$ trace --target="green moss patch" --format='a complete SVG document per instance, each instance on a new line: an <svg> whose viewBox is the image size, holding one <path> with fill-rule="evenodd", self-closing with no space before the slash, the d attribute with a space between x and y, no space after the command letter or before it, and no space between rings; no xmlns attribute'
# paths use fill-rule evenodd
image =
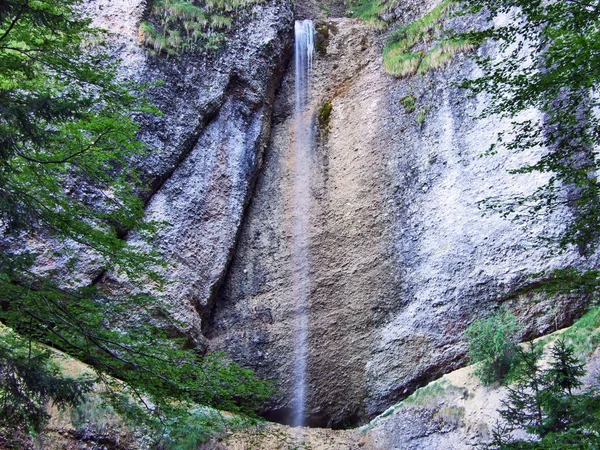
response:
<svg viewBox="0 0 600 450"><path fill-rule="evenodd" d="M400 103L404 108L406 114L409 114L415 111L416 107L416 99L413 95L409 95L400 99Z"/></svg>
<svg viewBox="0 0 600 450"><path fill-rule="evenodd" d="M331 100L326 100L322 105L319 111L318 120L319 128L323 130L328 130L329 127L330 117L333 107Z"/></svg>
<svg viewBox="0 0 600 450"><path fill-rule="evenodd" d="M316 36L315 45L316 51L322 54L326 54L327 48L331 34L335 34L339 31L335 23L327 21L320 21L315 24Z"/></svg>

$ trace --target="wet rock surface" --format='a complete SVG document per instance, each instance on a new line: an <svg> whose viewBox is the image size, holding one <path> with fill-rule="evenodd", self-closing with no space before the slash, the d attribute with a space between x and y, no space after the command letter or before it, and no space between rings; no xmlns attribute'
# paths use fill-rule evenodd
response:
<svg viewBox="0 0 600 450"><path fill-rule="evenodd" d="M497 132L510 126L499 119L475 120L487 100L482 97L471 99L451 84L478 72L475 63L465 55L458 55L449 68L402 81L389 77L382 68L380 36L353 19L331 19L315 23L321 39L312 79L311 113L317 137L311 163L310 217L309 340L307 407L309 425L337 427L356 425L376 415L426 382L465 363L464 331L468 324L504 302L522 318L527 334L534 335L571 320L581 303L581 298L564 298L559 309L553 300L529 292L529 274L554 268L586 263L575 251L547 259L543 249L534 245L533 237L539 230L560 227L561 217L553 217L529 230L491 213L483 217L477 203L485 197L533 190L546 179L543 175L509 176L508 169L522 166L536 156L504 153L481 159ZM211 348L226 350L239 362L256 370L261 376L277 380L282 390L269 416L285 421L292 392L294 340L297 311L292 280L293 166L293 68L289 69L275 104L272 135L231 267L214 309L208 332ZM415 97L415 111L408 111L401 100L408 96ZM326 103L332 104L326 121L316 119Z"/></svg>
<svg viewBox="0 0 600 450"><path fill-rule="evenodd" d="M465 363L464 331L470 322L504 303L521 317L528 335L537 335L571 321L582 302L581 298L549 299L532 292L530 274L554 268L590 264L573 251L547 259L544 250L534 245L533 236L542 229L558 229L567 210L528 229L492 214L483 217L477 203L488 196L532 191L544 181L544 175L508 175L508 169L522 166L536 156L504 153L481 159L498 131L509 129L509 123L495 119L475 120L487 102L484 97L469 98L452 84L479 71L470 57L459 54L448 68L403 81L387 76L381 62L382 36L353 19L323 19L317 22L317 53L312 80L310 113L316 137L311 164L310 216L309 339L307 412L309 425L344 427L362 424L428 381ZM149 56L137 43L137 25L147 11L146 1L92 0L85 3L99 25L110 29L111 52L122 60L122 74L142 82L164 81L163 85L150 88L149 94L163 112L162 117L142 117L141 138L154 149L137 163L149 188L146 197L148 217L166 222L156 242L170 265L164 274L170 283L162 294L182 326L177 332L190 337L193 346L227 351L238 362L277 382L281 392L270 406L269 417L285 421L291 399L298 310L292 280L293 156L293 65L288 63L292 47L293 9L291 1L273 1L253 6L220 53L166 59ZM424 12L424 4L406 2L406 20ZM100 270L89 257L88 280L96 278ZM317 5L300 2L298 14L308 14ZM415 111L408 111L402 99L414 97ZM112 285L110 273L103 282Z"/></svg>

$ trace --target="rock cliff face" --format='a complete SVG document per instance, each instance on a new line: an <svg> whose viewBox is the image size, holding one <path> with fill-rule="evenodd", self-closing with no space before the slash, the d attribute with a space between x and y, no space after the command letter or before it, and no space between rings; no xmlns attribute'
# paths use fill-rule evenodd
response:
<svg viewBox="0 0 600 450"><path fill-rule="evenodd" d="M311 163L310 222L309 337L307 408L310 424L334 426L354 425L378 414L423 383L464 363L465 344L461 335L470 322L504 302L521 316L529 334L538 334L570 321L582 299L563 297L561 305L528 292L529 274L557 267L587 263L574 252L548 259L531 241L536 229L528 230L494 215L483 216L476 203L487 196L535 189L544 177L508 175L507 169L522 166L532 155L503 154L480 159L498 131L509 126L495 119L474 120L487 99L469 99L451 83L477 73L477 66L466 56L458 56L447 69L400 82L385 73L381 59L381 37L354 19L332 19L319 22L318 52L312 76L311 111L316 139ZM149 57L137 44L137 25L148 7L144 1L91 0L86 3L99 25L111 28L114 55L123 59L123 73L142 81L165 80L149 92L165 115L143 118L142 138L157 150L138 163L151 189L147 195L148 217L168 222L156 241L171 266L166 275L172 283L163 294L185 326L181 329L197 346L228 351L235 360L278 382L281 389L271 408L270 415L284 421L291 397L297 308L292 281L293 131L293 66L288 64L292 46L293 10L291 1L270 1L253 7L220 54L168 59ZM407 2L396 16L412 18L430 3ZM308 17L315 5L300 1L298 16ZM536 225L551 229L560 226L560 216ZM401 99L414 96L416 107L411 113ZM316 117L325 103L332 105L331 113Z"/></svg>
<svg viewBox="0 0 600 450"><path fill-rule="evenodd" d="M523 320L529 334L538 334L569 320L579 304L577 299L564 299L559 309L552 300L514 292L528 290L528 274L583 262L576 252L545 260L543 250L533 246L532 234L539 230L528 230L492 214L483 218L476 202L491 195L533 190L544 180L542 176L511 176L506 170L524 165L533 155L502 154L480 159L498 131L509 126L495 119L475 120L486 98L469 99L451 84L478 72L475 63L460 55L448 69L404 81L393 79L382 69L380 38L358 21L337 18L316 24L321 33L318 57L315 61L311 92L313 124L317 136L311 163L309 255L309 339L307 405L311 424L336 427L355 424L373 416L424 382L465 363L463 332L470 322L506 301ZM273 132L232 265L215 306L208 333L213 348L229 351L239 362L280 383L283 394L274 408L274 416L285 421L292 387L297 308L292 279L292 242L294 158L293 133L293 76L290 68L276 100ZM409 96L416 98L416 110L407 112L401 100ZM558 227L561 218L550 218L538 227ZM324 104L331 103L331 114L316 119Z"/></svg>
<svg viewBox="0 0 600 450"><path fill-rule="evenodd" d="M238 20L236 30L228 39L226 46L216 54L188 55L171 58L150 56L138 43L138 26L148 8L146 0L128 1L90 0L85 7L95 18L95 24L111 30L110 43L115 57L120 58L123 74L140 82L163 82L162 86L152 88L148 94L164 114L160 117L144 117L142 122L141 139L153 148L151 155L137 162L150 189L146 196L148 218L168 223L160 232L157 242L159 249L171 266L164 274L171 283L163 294L175 311L175 316L185 324L180 331L190 336L197 345L203 346L202 318L210 309L215 289L219 284L232 253L245 207L250 197L269 134L274 94L290 56L292 43L293 13L291 1L272 1L253 6Z"/></svg>

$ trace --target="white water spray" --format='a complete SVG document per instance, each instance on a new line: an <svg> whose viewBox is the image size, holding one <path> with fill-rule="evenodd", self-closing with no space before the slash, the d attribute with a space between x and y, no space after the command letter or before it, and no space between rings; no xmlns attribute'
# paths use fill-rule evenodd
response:
<svg viewBox="0 0 600 450"><path fill-rule="evenodd" d="M292 267L294 292L297 302L296 354L295 352L293 412L292 426L304 425L305 415L306 377L308 342L308 304L309 282L309 252L308 248L310 193L310 161L313 138L313 133L310 115L307 110L309 94L310 75L312 68L315 32L313 22L309 20L295 21L295 110L294 114L295 132L294 202L292 246Z"/></svg>

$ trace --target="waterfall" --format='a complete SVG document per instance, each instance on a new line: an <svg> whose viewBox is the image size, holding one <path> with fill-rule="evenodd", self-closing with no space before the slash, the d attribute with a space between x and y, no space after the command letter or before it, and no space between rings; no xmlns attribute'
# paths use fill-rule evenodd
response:
<svg viewBox="0 0 600 450"><path fill-rule="evenodd" d="M295 161L293 198L292 272L294 291L297 301L297 315L295 361L293 378L294 382L293 410L292 426L300 426L304 424L305 414L306 378L308 343L308 304L309 282L309 252L308 248L310 193L310 161L313 138L312 122L308 109L309 89L314 47L314 38L315 32L313 22L309 20L295 21L295 99L294 122L295 139L294 152Z"/></svg>

